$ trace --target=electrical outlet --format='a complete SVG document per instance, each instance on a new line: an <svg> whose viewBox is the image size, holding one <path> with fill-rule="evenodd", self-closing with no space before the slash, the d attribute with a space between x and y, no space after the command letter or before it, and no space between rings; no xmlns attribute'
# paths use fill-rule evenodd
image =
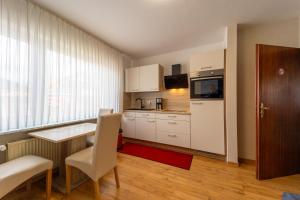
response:
<svg viewBox="0 0 300 200"><path fill-rule="evenodd" d="M0 145L0 151L6 151L7 147L6 149L6 145Z"/></svg>

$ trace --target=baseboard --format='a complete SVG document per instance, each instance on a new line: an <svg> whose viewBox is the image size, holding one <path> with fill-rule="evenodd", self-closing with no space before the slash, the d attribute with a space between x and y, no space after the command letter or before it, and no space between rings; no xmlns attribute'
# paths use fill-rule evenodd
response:
<svg viewBox="0 0 300 200"><path fill-rule="evenodd" d="M219 160L224 161L226 161L226 156L209 153L195 150L187 148L180 147L174 146L158 143L146 141L136 139L128 138L124 138L124 141L126 141L134 143L141 144L154 147L170 150L182 153L192 154L193 155L202 156Z"/></svg>
<svg viewBox="0 0 300 200"><path fill-rule="evenodd" d="M256 160L247 159L243 158L238 158L239 162L244 164L251 165L256 165Z"/></svg>
<svg viewBox="0 0 300 200"><path fill-rule="evenodd" d="M227 165L234 167L239 167L240 165L240 163L227 162Z"/></svg>

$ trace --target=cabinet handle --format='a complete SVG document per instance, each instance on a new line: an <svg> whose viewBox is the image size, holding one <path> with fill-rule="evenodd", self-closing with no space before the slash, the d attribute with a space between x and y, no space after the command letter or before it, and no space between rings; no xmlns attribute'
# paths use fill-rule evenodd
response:
<svg viewBox="0 0 300 200"><path fill-rule="evenodd" d="M175 122L167 122L170 124L178 124Z"/></svg>
<svg viewBox="0 0 300 200"><path fill-rule="evenodd" d="M168 135L168 137L176 138L178 136L174 135Z"/></svg>
<svg viewBox="0 0 300 200"><path fill-rule="evenodd" d="M149 116L149 114L143 114L143 116Z"/></svg>
<svg viewBox="0 0 300 200"><path fill-rule="evenodd" d="M154 123L156 121L154 120L148 120L148 122Z"/></svg>
<svg viewBox="0 0 300 200"><path fill-rule="evenodd" d="M133 121L136 119L131 118L127 120Z"/></svg>
<svg viewBox="0 0 300 200"><path fill-rule="evenodd" d="M203 105L203 103L201 102L192 102L192 104L197 105Z"/></svg>
<svg viewBox="0 0 300 200"><path fill-rule="evenodd" d="M201 69L211 69L213 67L211 66L204 66L206 67L201 67Z"/></svg>
<svg viewBox="0 0 300 200"><path fill-rule="evenodd" d="M176 118L178 116L172 116L170 115L167 117L172 118Z"/></svg>

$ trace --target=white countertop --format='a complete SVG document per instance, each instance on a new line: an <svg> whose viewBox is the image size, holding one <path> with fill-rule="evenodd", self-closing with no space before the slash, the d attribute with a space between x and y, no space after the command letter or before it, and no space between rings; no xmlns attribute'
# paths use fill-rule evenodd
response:
<svg viewBox="0 0 300 200"><path fill-rule="evenodd" d="M123 111L126 112L141 112L154 113L169 114L176 114L187 115L191 115L191 112L187 111L171 110L139 110L131 109L127 109Z"/></svg>
<svg viewBox="0 0 300 200"><path fill-rule="evenodd" d="M86 135L93 134L96 130L96 128L97 124L91 123L83 123L81 124L71 125L63 127L49 129L41 131L39 131L28 133L30 136L56 143L67 141L76 138Z"/></svg>

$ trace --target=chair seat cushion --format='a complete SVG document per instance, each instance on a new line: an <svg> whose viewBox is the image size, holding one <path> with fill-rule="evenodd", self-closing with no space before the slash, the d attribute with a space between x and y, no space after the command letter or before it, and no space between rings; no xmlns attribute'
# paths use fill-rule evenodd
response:
<svg viewBox="0 0 300 200"><path fill-rule="evenodd" d="M24 182L35 175L52 168L53 166L53 162L47 159L36 156L30 155L26 156L24 156L7 162L0 165L0 198L1 198L5 195Z"/></svg>
<svg viewBox="0 0 300 200"><path fill-rule="evenodd" d="M66 158L66 164L70 166L72 166L79 169L85 173L92 179L96 179L95 177L95 173L93 169L93 163L92 165L93 157L93 146L88 148L87 148L78 152L73 154Z"/></svg>

